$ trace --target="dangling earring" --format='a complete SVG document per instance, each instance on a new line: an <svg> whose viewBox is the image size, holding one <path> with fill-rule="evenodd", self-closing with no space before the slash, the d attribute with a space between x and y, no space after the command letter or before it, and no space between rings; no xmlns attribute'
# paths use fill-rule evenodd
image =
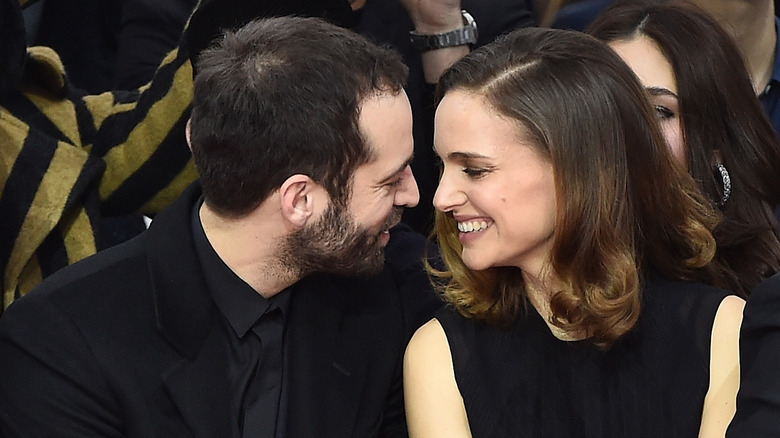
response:
<svg viewBox="0 0 780 438"><path fill-rule="evenodd" d="M725 166L721 163L717 163L715 166L719 172L722 180L722 199L718 204L721 208L725 205L730 196L731 190L731 183L730 176Z"/></svg>

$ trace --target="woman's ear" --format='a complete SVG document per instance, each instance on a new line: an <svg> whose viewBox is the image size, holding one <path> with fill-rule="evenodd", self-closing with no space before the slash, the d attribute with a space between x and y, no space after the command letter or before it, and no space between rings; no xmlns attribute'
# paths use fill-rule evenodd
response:
<svg viewBox="0 0 780 438"><path fill-rule="evenodd" d="M714 168L717 164L723 164L723 161L721 153L719 149L717 149L712 152L711 163L711 164Z"/></svg>
<svg viewBox="0 0 780 438"><path fill-rule="evenodd" d="M732 188L731 177L726 166L723 162L722 156L719 150L714 150L711 159L711 165L716 176L716 179L719 175L721 182L721 198L717 205L722 208L726 203L730 196Z"/></svg>
<svg viewBox="0 0 780 438"><path fill-rule="evenodd" d="M191 118L188 118L185 128L185 138L190 151L192 151L191 138Z"/></svg>
<svg viewBox="0 0 780 438"><path fill-rule="evenodd" d="M286 221L296 227L302 227L308 222L311 217L315 216L323 202L323 195L324 189L307 175L295 174L286 179L279 189L280 208L282 215Z"/></svg>

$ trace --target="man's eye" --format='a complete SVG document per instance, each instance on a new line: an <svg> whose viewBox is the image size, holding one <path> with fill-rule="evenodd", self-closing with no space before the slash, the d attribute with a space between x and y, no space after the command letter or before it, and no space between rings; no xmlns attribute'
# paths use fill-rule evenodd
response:
<svg viewBox="0 0 780 438"><path fill-rule="evenodd" d="M658 116L661 120L669 119L675 116L674 112L673 112L669 109L663 106L658 105L654 107L654 108Z"/></svg>
<svg viewBox="0 0 780 438"><path fill-rule="evenodd" d="M400 186L403 180L401 177L399 177L395 179L388 183L388 186L392 188L396 188Z"/></svg>

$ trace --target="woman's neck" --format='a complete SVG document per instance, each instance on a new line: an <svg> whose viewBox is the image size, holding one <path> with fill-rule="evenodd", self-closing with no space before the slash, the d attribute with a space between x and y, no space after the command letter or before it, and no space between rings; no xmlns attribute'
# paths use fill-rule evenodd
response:
<svg viewBox="0 0 780 438"><path fill-rule="evenodd" d="M523 275L526 294L531 304L542 317L552 334L557 338L563 341L573 341L585 339L587 337L580 333L568 331L558 326L553 323L553 314L550 304L553 295L562 289L562 283L550 275L529 275L524 272Z"/></svg>
<svg viewBox="0 0 780 438"><path fill-rule="evenodd" d="M762 93L771 79L774 68L777 44L777 33L775 28L774 9L774 4L772 0L695 0L696 3L708 12L732 35L741 54L751 78L756 95Z"/></svg>

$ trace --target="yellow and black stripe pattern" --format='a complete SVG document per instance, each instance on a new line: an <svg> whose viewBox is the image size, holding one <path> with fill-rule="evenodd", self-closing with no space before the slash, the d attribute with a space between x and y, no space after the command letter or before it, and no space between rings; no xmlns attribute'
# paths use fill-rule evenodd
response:
<svg viewBox="0 0 780 438"><path fill-rule="evenodd" d="M151 83L139 90L128 92L108 92L97 95L84 95L68 85L63 66L55 52L48 48L35 47L28 49L28 61L22 88L0 101L0 264L2 268L0 312L56 270L105 248L98 228L103 217L137 212L154 214L173 200L197 176L183 135L192 95L192 68L185 49L172 51L162 63Z"/></svg>

